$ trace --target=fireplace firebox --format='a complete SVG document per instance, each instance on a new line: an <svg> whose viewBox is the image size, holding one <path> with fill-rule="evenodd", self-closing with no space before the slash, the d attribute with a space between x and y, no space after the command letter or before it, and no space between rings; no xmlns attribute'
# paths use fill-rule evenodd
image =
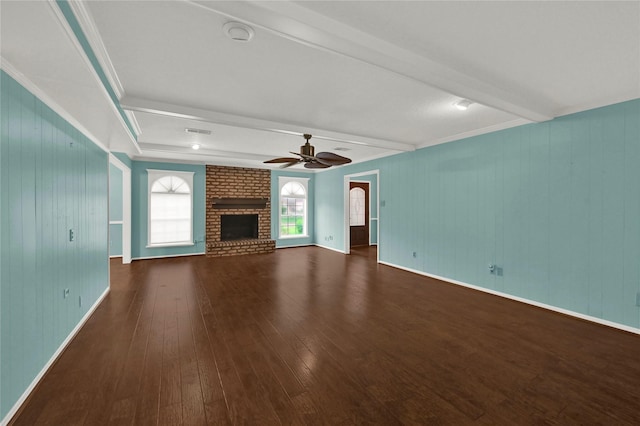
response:
<svg viewBox="0 0 640 426"><path fill-rule="evenodd" d="M258 214L242 214L240 215L221 215L221 241L229 241L245 239L258 239Z"/></svg>

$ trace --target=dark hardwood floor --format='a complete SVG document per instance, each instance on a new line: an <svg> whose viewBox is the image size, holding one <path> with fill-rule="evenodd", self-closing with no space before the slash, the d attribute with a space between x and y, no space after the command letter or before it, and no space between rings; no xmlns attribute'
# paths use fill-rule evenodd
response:
<svg viewBox="0 0 640 426"><path fill-rule="evenodd" d="M189 257L140 261L125 266L114 260L111 265L111 291L37 388L14 424L89 425L114 424L141 425L268 424L369 424L484 425L573 424L640 425L640 337L635 335L420 276L375 263L375 248L356 249L348 256L314 247L277 250L275 254L222 258Z"/></svg>

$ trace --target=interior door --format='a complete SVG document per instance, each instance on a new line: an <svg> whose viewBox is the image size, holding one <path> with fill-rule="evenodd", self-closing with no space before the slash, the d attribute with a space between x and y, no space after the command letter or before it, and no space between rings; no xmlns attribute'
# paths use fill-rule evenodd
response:
<svg viewBox="0 0 640 426"><path fill-rule="evenodd" d="M350 246L352 247L369 245L369 224L370 220L369 213L369 183L365 182L350 182L349 202L350 204Z"/></svg>

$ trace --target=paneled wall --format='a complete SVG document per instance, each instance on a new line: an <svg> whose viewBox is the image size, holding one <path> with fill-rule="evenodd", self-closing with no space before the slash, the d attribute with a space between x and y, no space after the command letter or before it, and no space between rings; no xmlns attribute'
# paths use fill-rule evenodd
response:
<svg viewBox="0 0 640 426"><path fill-rule="evenodd" d="M1 203L0 360L1 387L0 419L4 418L78 323L108 287L108 155L4 72L0 70L1 86L1 151ZM64 289L70 290L65 298Z"/></svg>
<svg viewBox="0 0 640 426"><path fill-rule="evenodd" d="M380 168L380 224L379 247L381 261L479 286L640 329L640 307L636 306L640 283L640 99L558 118L549 122L527 125L368 162L334 169L316 174L316 237L318 243L343 250L343 175ZM490 274L489 264L496 265L500 274ZM329 235L335 236L328 244L322 238Z"/></svg>

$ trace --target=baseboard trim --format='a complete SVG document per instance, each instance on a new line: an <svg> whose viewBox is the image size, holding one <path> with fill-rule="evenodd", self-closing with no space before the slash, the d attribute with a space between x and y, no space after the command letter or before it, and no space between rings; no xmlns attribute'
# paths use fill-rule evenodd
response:
<svg viewBox="0 0 640 426"><path fill-rule="evenodd" d="M110 255L109 258L112 259L117 258L121 258L124 256L120 255Z"/></svg>
<svg viewBox="0 0 640 426"><path fill-rule="evenodd" d="M278 247L277 245L276 248L277 249L282 249L291 248L304 247L313 246L316 244L311 243L307 243L305 244L291 245Z"/></svg>
<svg viewBox="0 0 640 426"><path fill-rule="evenodd" d="M377 263L425 276L453 284L480 291L497 296L527 304L552 311L613 328L640 335L640 329L595 317L569 310L524 298L497 291L455 280L449 278L428 273L414 269L405 267L388 262L380 261Z"/></svg>
<svg viewBox="0 0 640 426"><path fill-rule="evenodd" d="M30 395L48 371L82 327L91 316L109 292L110 288L108 286L106 289L82 318L62 343L42 369L27 388L9 411L2 421L0 421L0 426L6 426L19 411Z"/></svg>
<svg viewBox="0 0 640 426"><path fill-rule="evenodd" d="M136 257L132 258L132 262L134 260L148 260L152 259L171 258L176 257L193 256L204 255L207 253L203 252L198 252L200 253L192 253L182 254L168 255L154 256L140 257Z"/></svg>
<svg viewBox="0 0 640 426"><path fill-rule="evenodd" d="M338 249L326 246L319 244L316 243L315 246L325 249L331 250L339 253L346 254L345 251Z"/></svg>

